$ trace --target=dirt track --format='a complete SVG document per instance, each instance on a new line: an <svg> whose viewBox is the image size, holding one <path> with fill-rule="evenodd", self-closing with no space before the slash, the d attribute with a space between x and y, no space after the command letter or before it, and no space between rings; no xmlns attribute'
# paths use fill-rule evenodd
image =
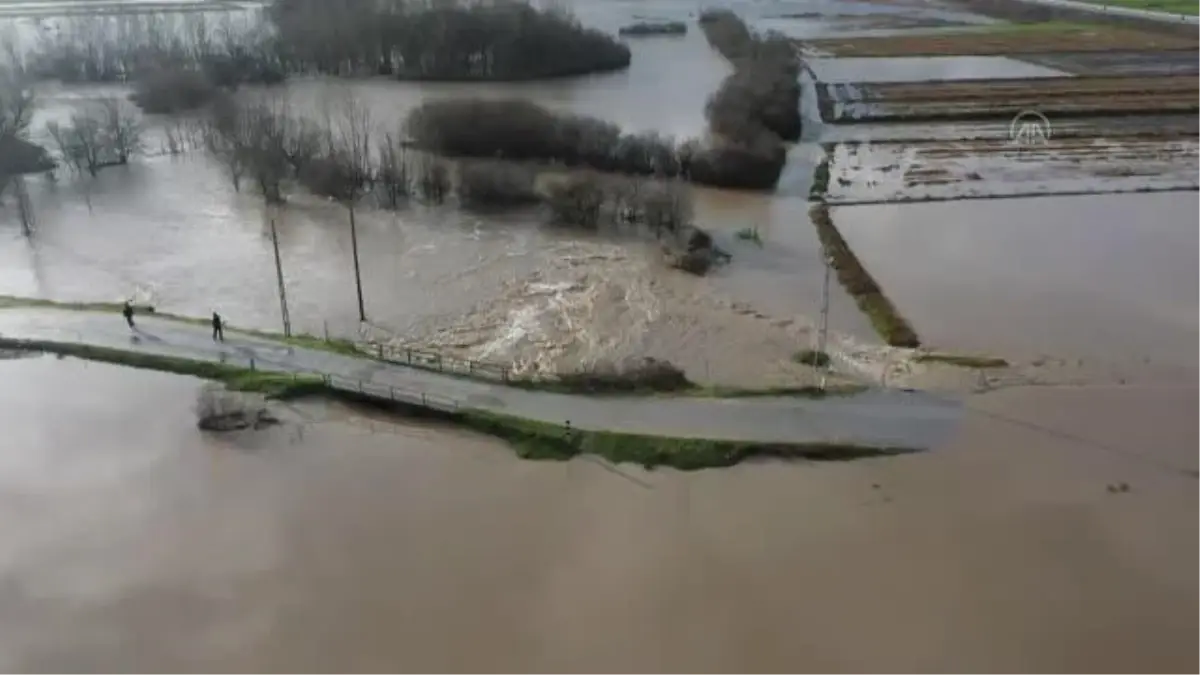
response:
<svg viewBox="0 0 1200 675"><path fill-rule="evenodd" d="M805 49L842 57L1001 55L1105 52L1122 51L1196 51L1200 44L1195 31L1190 35L1174 35L1156 34L1127 28L1096 25L1087 29L1065 25L1061 30L1048 28L1013 29L990 32L981 31L940 34L834 38L803 41L802 45Z"/></svg>

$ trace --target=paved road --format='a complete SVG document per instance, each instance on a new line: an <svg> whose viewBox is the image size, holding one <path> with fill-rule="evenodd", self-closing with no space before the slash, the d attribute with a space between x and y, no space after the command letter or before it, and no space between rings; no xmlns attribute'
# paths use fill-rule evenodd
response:
<svg viewBox="0 0 1200 675"><path fill-rule="evenodd" d="M535 392L470 380L373 360L302 348L230 332L225 343L213 343L209 328L163 319L137 318L139 331L132 333L118 314L40 309L0 309L0 336L77 343L246 366L251 358L260 370L319 373L384 387L395 387L456 401L458 405L560 424L569 421L575 428L659 435L767 442L832 442L926 448L937 444L953 431L962 406L918 392L875 390L851 397L834 397L823 400L779 397L739 399L598 397Z"/></svg>
<svg viewBox="0 0 1200 675"><path fill-rule="evenodd" d="M1105 4L1101 2L1085 2L1078 0L1022 0L1029 3L1067 8L1112 15L1146 19L1162 22L1200 24L1200 17L1176 13L1148 10Z"/></svg>

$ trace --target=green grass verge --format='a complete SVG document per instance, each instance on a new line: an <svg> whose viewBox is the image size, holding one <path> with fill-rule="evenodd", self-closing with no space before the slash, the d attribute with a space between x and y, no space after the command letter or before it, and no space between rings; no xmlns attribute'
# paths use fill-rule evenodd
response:
<svg viewBox="0 0 1200 675"><path fill-rule="evenodd" d="M1010 364L1004 358L977 355L930 352L914 355L914 362L938 363L967 368L988 369L1008 367Z"/></svg>
<svg viewBox="0 0 1200 675"><path fill-rule="evenodd" d="M868 318L879 335L891 346L915 348L920 346L920 340L911 326L885 295L877 283L866 270L837 230L831 219L828 204L816 203L810 210L810 216L825 252L831 258L831 263L839 281Z"/></svg>
<svg viewBox="0 0 1200 675"><path fill-rule="evenodd" d="M183 358L141 353L118 349L81 344L41 340L27 340L0 337L0 349L44 352L131 367L198 377L223 382L230 390L262 393L271 398L291 398L324 391L324 382L319 375L252 370L242 367Z"/></svg>
<svg viewBox="0 0 1200 675"><path fill-rule="evenodd" d="M1082 0L1095 5L1110 5L1127 8L1143 10L1156 11L1194 16L1200 13L1200 7L1195 0Z"/></svg>
<svg viewBox="0 0 1200 675"><path fill-rule="evenodd" d="M615 464L634 463L649 468L665 466L683 470L728 467L751 458L803 459L831 461L900 454L912 451L904 448L871 447L826 443L807 444L763 443L678 438L580 430L487 412L473 410L457 413L459 421L465 426L507 441L523 459L565 460L584 454L598 455Z"/></svg>

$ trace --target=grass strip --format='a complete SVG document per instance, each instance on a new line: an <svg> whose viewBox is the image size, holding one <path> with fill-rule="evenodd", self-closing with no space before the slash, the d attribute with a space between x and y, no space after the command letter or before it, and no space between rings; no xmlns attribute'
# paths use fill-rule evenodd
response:
<svg viewBox="0 0 1200 675"><path fill-rule="evenodd" d="M979 355L958 354L935 352L916 354L913 360L917 362L938 363L967 368L984 369L1004 368L1010 365L1008 361L1003 358Z"/></svg>
<svg viewBox="0 0 1200 675"><path fill-rule="evenodd" d="M649 468L665 466L683 470L728 467L750 458L770 458L836 461L910 453L916 450L899 447L879 447L833 443L767 443L681 438L583 430L474 409L445 412L412 404L376 399L364 394L331 388L319 375L258 371L222 364L64 342L0 338L0 349L46 352L137 368L194 376L222 382L231 390L263 393L270 398L283 399L311 395L320 395L367 404L408 415L442 420L496 437L507 442L520 458L535 460L567 460L583 454L596 455L616 464L630 462Z"/></svg>
<svg viewBox="0 0 1200 675"><path fill-rule="evenodd" d="M827 203L816 203L810 210L810 216L826 254L830 259L839 281L868 318L877 332L887 344L898 347L915 348L920 346L919 338L905 318L901 316L876 282L865 269L833 224Z"/></svg>
<svg viewBox="0 0 1200 675"><path fill-rule="evenodd" d="M894 447L873 447L831 443L808 443L804 444L744 442L703 439L690 439L574 429L471 409L457 414L463 426L506 440L523 459L566 460L584 454L597 455L615 464L634 463L649 469L664 466L682 470L728 467L752 458L767 458L841 461L866 457L887 456L913 452L909 449Z"/></svg>

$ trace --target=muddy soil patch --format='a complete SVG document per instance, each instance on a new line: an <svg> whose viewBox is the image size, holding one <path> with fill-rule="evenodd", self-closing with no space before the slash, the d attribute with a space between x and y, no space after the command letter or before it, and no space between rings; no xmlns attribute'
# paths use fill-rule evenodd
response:
<svg viewBox="0 0 1200 675"><path fill-rule="evenodd" d="M914 56L997 55L1073 53L1124 51L1190 50L1194 53L1200 43L1194 30L1191 35L1166 35L1120 27L1066 24L1043 29L1016 26L994 31L969 31L958 33L864 37L841 37L805 41L800 45L805 51L840 56L877 57Z"/></svg>
<svg viewBox="0 0 1200 675"><path fill-rule="evenodd" d="M1170 140L1133 137L1117 139L1080 137L1055 139L1031 146L1015 146L1007 138L964 141L945 141L829 144L828 181L822 199L831 204L894 203L1025 196L1197 190L1199 164L1196 137Z"/></svg>
<svg viewBox="0 0 1200 675"><path fill-rule="evenodd" d="M1024 61L1078 75L1157 75L1188 74L1194 77L1199 69L1195 51L1126 51L1030 55L1021 55Z"/></svg>

